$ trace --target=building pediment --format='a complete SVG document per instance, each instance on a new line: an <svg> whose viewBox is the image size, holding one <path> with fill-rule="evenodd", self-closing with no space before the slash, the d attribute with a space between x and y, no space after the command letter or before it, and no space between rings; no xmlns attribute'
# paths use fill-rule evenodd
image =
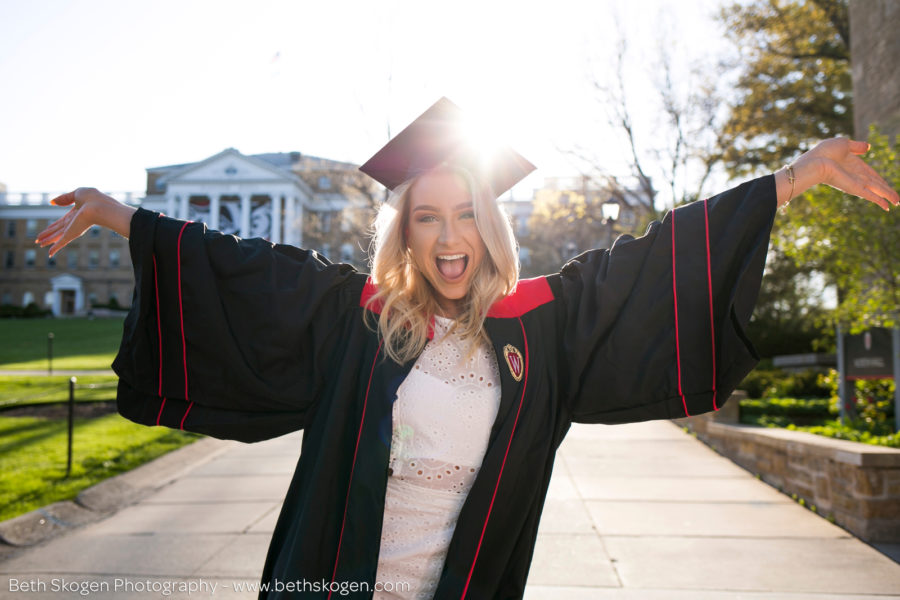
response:
<svg viewBox="0 0 900 600"><path fill-rule="evenodd" d="M82 283L82 279L76 276L69 274L62 274L49 279L54 289L59 288L80 287Z"/></svg>
<svg viewBox="0 0 900 600"><path fill-rule="evenodd" d="M260 182L301 184L299 179L289 171L282 170L259 159L247 156L232 148L230 148L203 161L185 166L163 177L160 182L169 185L183 183L223 183Z"/></svg>

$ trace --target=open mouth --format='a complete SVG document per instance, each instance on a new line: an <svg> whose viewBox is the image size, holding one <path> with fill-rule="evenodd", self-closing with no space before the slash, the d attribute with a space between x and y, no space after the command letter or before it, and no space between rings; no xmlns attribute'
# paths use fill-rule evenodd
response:
<svg viewBox="0 0 900 600"><path fill-rule="evenodd" d="M454 282L461 279L467 267L469 257L465 254L453 254L451 255L440 255L436 257L436 263L437 269L443 278L449 282Z"/></svg>

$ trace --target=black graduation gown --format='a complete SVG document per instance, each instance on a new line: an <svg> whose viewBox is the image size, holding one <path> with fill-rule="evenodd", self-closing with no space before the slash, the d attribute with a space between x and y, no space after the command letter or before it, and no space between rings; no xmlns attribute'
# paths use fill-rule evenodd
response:
<svg viewBox="0 0 900 600"><path fill-rule="evenodd" d="M243 240L140 209L132 219L130 245L136 280L135 294L114 368L119 376L119 412L131 420L250 442L304 428L302 451L273 536L262 579L273 588L330 583L333 592L261 592L260 598L371 596L377 566L391 436L391 402L410 367L386 359L378 336L364 323L362 306L373 290L366 276L311 252L258 239ZM441 599L520 598L523 593L555 454L571 423L617 423L681 417L718 409L758 359L744 332L759 290L776 203L774 176L770 175L741 185L716 197L677 208L640 238L620 237L610 250L591 250L568 262L558 274L520 282L516 292L494 305L485 324L500 365L502 395L483 465L460 513L435 597Z"/></svg>

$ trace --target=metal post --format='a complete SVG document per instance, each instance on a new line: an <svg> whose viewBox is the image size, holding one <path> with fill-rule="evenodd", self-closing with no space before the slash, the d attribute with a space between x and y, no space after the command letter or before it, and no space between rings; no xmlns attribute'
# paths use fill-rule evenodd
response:
<svg viewBox="0 0 900 600"><path fill-rule="evenodd" d="M895 388L894 397L895 432L900 431L900 327L895 327L892 332L893 368L893 375Z"/></svg>
<svg viewBox="0 0 900 600"><path fill-rule="evenodd" d="M52 365L53 347L53 343L54 335L51 331L48 334L48 375L52 375Z"/></svg>
<svg viewBox="0 0 900 600"><path fill-rule="evenodd" d="M836 333L837 339L837 359L838 381L838 390L840 413L840 422L843 426L846 422L847 392L847 383L845 378L846 368L845 359L844 338L842 328L838 324Z"/></svg>
<svg viewBox="0 0 900 600"><path fill-rule="evenodd" d="M71 471L73 448L73 435L74 413L74 390L77 379L73 376L69 381L68 423L68 444L66 478L70 477Z"/></svg>

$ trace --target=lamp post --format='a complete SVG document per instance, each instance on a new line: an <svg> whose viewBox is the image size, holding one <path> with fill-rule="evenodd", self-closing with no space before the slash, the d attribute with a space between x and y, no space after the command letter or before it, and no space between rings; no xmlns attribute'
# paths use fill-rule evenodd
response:
<svg viewBox="0 0 900 600"><path fill-rule="evenodd" d="M608 201L602 204L601 208L603 220L603 224L608 227L608 231L607 235L608 239L607 243L607 247L611 248L613 243L614 229L615 223L619 216L620 208L620 204L611 197Z"/></svg>

